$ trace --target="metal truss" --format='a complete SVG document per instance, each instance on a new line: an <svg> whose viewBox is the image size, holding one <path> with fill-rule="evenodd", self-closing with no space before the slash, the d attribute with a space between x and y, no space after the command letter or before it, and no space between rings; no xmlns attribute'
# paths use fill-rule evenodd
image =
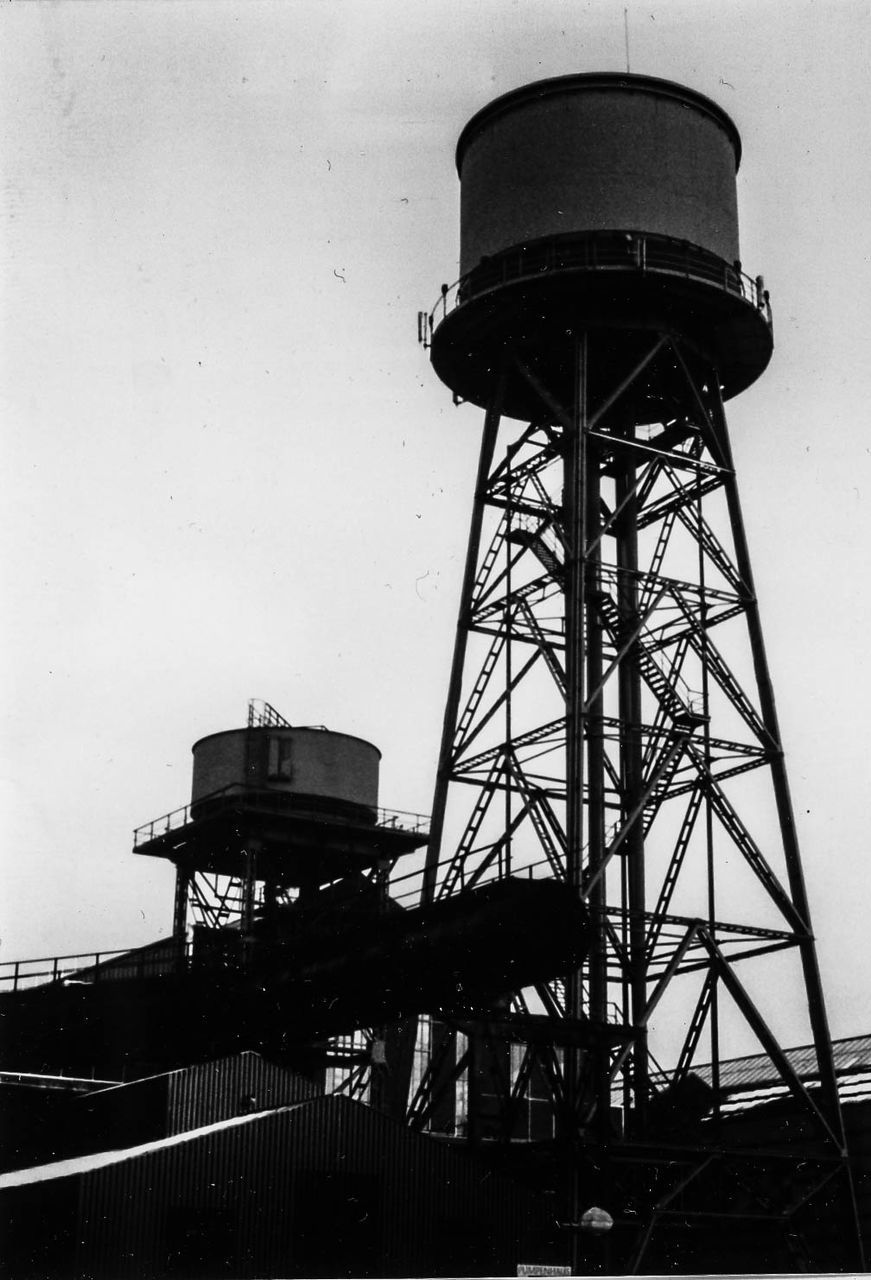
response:
<svg viewBox="0 0 871 1280"><path fill-rule="evenodd" d="M184 939L190 928L202 927L212 930L236 930L242 940L247 936L257 915L263 911L268 903L274 906L289 905L295 898L294 890L258 878L251 860L245 876L230 876L198 869L186 870L182 864L177 865L174 933L177 938Z"/></svg>
<svg viewBox="0 0 871 1280"><path fill-rule="evenodd" d="M573 1153L569 1226L585 1208L583 1167L595 1168L596 1196L616 1217L614 1266L644 1270L663 1231L693 1219L794 1224L814 1197L841 1195L844 1230L855 1234L855 1211L828 1028L774 702L718 379L685 342L654 333L634 367L602 371L599 339L592 333L575 336L574 400L567 404L517 354L506 357L538 394L542 414L522 428L501 419L498 389L486 414L422 896L430 902L501 876L557 877L573 885L593 913L595 935L584 970L515 997L503 1028L446 1022L410 1101L409 1120L418 1128L454 1111L458 1084L465 1082L465 1134L482 1138L474 1097L488 1045L512 1043L492 1053L486 1136L511 1141L532 1079L551 1107L554 1140ZM759 1043L793 1097L802 1135L791 1148L766 1151L723 1111L722 1062ZM779 1042L783 983L796 993L816 1048L818 1084L811 1092L795 1074Z"/></svg>

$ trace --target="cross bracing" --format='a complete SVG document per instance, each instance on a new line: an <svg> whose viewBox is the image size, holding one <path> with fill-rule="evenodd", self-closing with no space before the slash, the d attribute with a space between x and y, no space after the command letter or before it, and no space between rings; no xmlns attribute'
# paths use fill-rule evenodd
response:
<svg viewBox="0 0 871 1280"><path fill-rule="evenodd" d="M639 1160L659 1169L646 1197L647 1222L624 1261L639 1267L651 1232L716 1175L724 1183L726 1214L793 1213L783 1196L764 1206L741 1182L742 1152L710 1154L701 1138L719 1124L718 1062L752 1044L767 1053L808 1124L808 1149L830 1163L813 1188L834 1183L851 1198L825 1012L758 609L716 372L673 335L649 335L640 358L603 375L596 331L575 337L573 378L555 386L535 371L527 354L504 357L538 393L542 413L524 428L501 420L498 387L486 417L434 805L423 900L438 900L499 877L554 877L572 885L590 909L594 936L583 970L512 996L503 1031L521 1045L494 1103L503 1136L511 1134L534 1063L550 1100L555 1138L600 1152L627 1192ZM768 966L789 962L819 1060L820 1088L812 1095L794 1079L778 1038L779 1001L766 988ZM454 1053L448 1077L440 1067L418 1082L416 1123L437 1107L434 1094L472 1076L498 1039L493 1028ZM691 1105L674 1123L700 1144L669 1172L661 1125L702 1062L709 1064L710 1094L697 1115ZM522 1018L546 1020L548 1040L522 1038Z"/></svg>

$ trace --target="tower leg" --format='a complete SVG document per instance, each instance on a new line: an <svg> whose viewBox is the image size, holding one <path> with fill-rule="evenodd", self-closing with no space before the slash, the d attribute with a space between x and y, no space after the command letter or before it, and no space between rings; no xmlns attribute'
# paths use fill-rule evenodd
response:
<svg viewBox="0 0 871 1280"><path fill-rule="evenodd" d="M500 421L502 392L499 385L485 417L478 467L472 517L468 543L452 666L443 726L422 893L422 902L431 902L435 895L448 786L451 779L451 770L472 604L479 557L487 488Z"/></svg>

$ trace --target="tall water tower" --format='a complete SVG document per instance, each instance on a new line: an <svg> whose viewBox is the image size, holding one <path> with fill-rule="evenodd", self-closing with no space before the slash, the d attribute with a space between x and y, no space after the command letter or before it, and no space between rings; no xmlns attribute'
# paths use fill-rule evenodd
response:
<svg viewBox="0 0 871 1280"><path fill-rule="evenodd" d="M562 1212L575 1266L706 1270L719 1258L730 1268L751 1267L788 1257L806 1216L829 1216L843 1238L856 1239L855 1213L828 1027L777 719L723 405L762 375L772 354L772 316L762 278L746 274L740 261L735 187L742 144L732 120L709 98L672 82L634 75L587 73L530 84L490 102L462 130L456 156L462 191L460 279L419 322L434 368L455 396L484 410L483 435L423 889L425 902L503 876L555 877L572 884L597 921L595 944L582 970L513 997L514 1044L499 1055L506 1079L490 1088L486 1135L510 1147L517 1101L536 1078L550 1105L569 1187ZM773 1094L791 1096L801 1118L779 1139L732 1106L722 1064L750 1052L769 1056ZM610 1264L585 1256L578 1228L588 1205L601 1204L615 1220ZM808 1091L780 1046L783 1037L811 1045L816 1085ZM713 1223L726 1224L731 1248L719 1253ZM522 1039L523 1016L540 1030Z"/></svg>

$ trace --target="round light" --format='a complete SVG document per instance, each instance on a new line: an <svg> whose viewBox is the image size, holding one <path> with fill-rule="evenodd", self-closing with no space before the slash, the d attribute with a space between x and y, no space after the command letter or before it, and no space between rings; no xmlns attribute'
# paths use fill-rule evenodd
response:
<svg viewBox="0 0 871 1280"><path fill-rule="evenodd" d="M580 1223L581 1230L593 1235L602 1235L610 1231L613 1225L613 1219L607 1211L597 1207L591 1207L583 1213Z"/></svg>

